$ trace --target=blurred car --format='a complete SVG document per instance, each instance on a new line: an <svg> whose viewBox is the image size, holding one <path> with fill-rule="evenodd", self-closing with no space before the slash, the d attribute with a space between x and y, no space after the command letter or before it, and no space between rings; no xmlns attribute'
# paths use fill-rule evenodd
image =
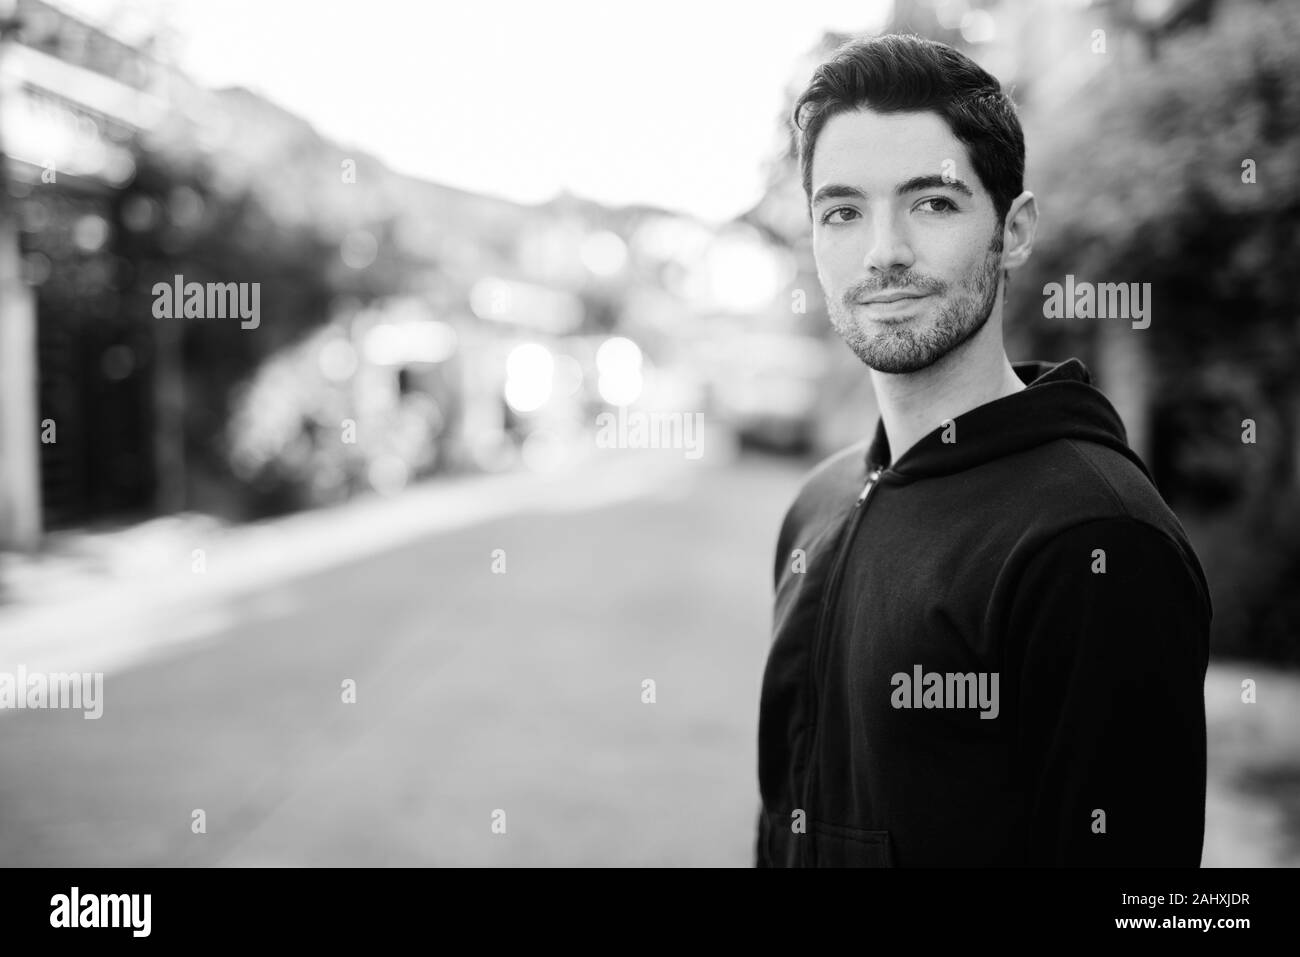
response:
<svg viewBox="0 0 1300 957"><path fill-rule="evenodd" d="M715 414L733 428L742 443L789 452L805 452L814 445L820 384L828 364L825 341L807 336L784 333L739 333L722 348L711 373L710 390Z"/></svg>

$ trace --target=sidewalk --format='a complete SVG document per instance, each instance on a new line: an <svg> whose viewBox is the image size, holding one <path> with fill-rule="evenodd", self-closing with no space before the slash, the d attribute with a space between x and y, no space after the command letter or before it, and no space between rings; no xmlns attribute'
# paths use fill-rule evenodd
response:
<svg viewBox="0 0 1300 957"><path fill-rule="evenodd" d="M115 531L56 534L44 555L0 554L0 581L4 581L4 604L0 605L0 671L22 664L33 670L114 671L142 658L202 638L229 622L220 609L221 600L267 594L278 584L371 556L428 536L530 510L558 511L593 508L651 494L688 468L706 468L730 460L725 441L718 436L714 454L693 462L674 450L588 450L561 470L543 474L524 472L433 480L389 498L374 495L341 505L246 525L225 525L207 515L174 515Z"/></svg>
<svg viewBox="0 0 1300 957"><path fill-rule="evenodd" d="M1208 669L1205 693L1208 733L1207 823L1202 867L1300 867L1300 705L1300 674L1253 662L1214 659ZM1257 702L1243 703L1241 682L1248 678L1256 682Z"/></svg>

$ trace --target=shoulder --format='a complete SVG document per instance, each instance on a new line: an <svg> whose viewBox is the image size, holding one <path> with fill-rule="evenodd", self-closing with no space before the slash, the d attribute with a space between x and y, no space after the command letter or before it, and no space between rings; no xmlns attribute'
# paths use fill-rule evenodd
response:
<svg viewBox="0 0 1300 957"><path fill-rule="evenodd" d="M803 476L793 500L787 507L781 522L777 538L776 557L777 565L776 578L779 582L781 563L796 540L801 540L831 524L846 500L850 502L855 498L865 472L865 457L869 442L864 440L836 452L822 460Z"/></svg>
<svg viewBox="0 0 1300 957"><path fill-rule="evenodd" d="M1157 530L1174 540L1185 539L1184 530L1143 467L1129 454L1094 442L1062 438L1013 457L1004 466L1016 489L1015 494L1031 504L1039 521L1062 528L1084 521L1126 518Z"/></svg>
<svg viewBox="0 0 1300 957"><path fill-rule="evenodd" d="M1003 568L1002 583L1029 584L1029 590L1075 588L1081 597L1092 586L1105 585L1108 590L1147 590L1153 600L1163 600L1170 588L1209 611L1209 589L1202 566L1180 521L1141 466L1121 451L1091 442L1065 439L1035 449L1016 472L1023 477L1016 495L1022 495L1024 522Z"/></svg>
<svg viewBox="0 0 1300 957"><path fill-rule="evenodd" d="M813 495L827 491L844 483L855 484L865 471L865 457L870 442L866 440L862 440L849 446L836 451L820 461L807 472L802 481L799 495L809 494Z"/></svg>
<svg viewBox="0 0 1300 957"><path fill-rule="evenodd" d="M870 442L863 440L831 454L812 467L802 478L797 492L786 513L786 524L802 519L813 520L819 514L843 504L846 495L851 501L860 488L865 475L865 456Z"/></svg>

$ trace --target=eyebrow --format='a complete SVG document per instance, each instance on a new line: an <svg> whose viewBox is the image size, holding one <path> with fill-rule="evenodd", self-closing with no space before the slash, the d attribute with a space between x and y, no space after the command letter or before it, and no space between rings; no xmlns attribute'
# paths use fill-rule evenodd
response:
<svg viewBox="0 0 1300 957"><path fill-rule="evenodd" d="M935 188L949 189L969 197L973 197L973 190L964 182L956 178L946 179L942 175L930 174L911 178L899 185L894 192L899 195ZM833 183L821 187L813 197L811 205L815 206L830 199L839 198L865 199L867 193L851 185Z"/></svg>

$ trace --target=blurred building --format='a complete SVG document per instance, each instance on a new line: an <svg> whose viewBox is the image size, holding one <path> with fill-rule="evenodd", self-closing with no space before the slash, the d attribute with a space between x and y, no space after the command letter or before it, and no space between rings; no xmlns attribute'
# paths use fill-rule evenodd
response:
<svg viewBox="0 0 1300 957"><path fill-rule="evenodd" d="M602 338L631 337L658 375L632 401L653 401L655 382L699 378L690 343L712 315L740 315L763 307L744 271L757 244L748 226L714 227L670 211L644 207L611 208L570 195L529 206L399 175L371 156L333 144L297 115L246 89L207 90L187 79L147 39L132 45L42 0L20 0L1 67L0 124L7 155L4 192L12 212L11 279L3 287L3 459L0 543L31 546L41 530L197 508L237 516L295 507L440 471L511 465L529 432L546 424L578 434L604 405L592 356ZM153 318L151 289L177 275L199 282L257 282L268 317L257 329ZM508 355L529 342L548 350L556 378L537 408L512 409L506 397ZM338 425L368 410L369 432L410 429L412 402L428 408L429 432L398 469L387 439L341 448ZM249 394L276 396L275 409L248 414ZM317 470L337 484L322 491Z"/></svg>
<svg viewBox="0 0 1300 957"><path fill-rule="evenodd" d="M162 121L177 78L148 55L38 0L19 0L13 12L14 29L0 59L0 122L3 128L6 225L21 231L21 241L9 251L20 258L21 283L5 283L0 309L5 338L0 403L5 409L3 497L7 505L4 538L30 545L41 527L146 502L149 496L150 426L147 384L134 374L132 354L113 318L116 263L111 254L111 225L116 193L136 172L128 140ZM56 263L63 267L49 287Z"/></svg>

